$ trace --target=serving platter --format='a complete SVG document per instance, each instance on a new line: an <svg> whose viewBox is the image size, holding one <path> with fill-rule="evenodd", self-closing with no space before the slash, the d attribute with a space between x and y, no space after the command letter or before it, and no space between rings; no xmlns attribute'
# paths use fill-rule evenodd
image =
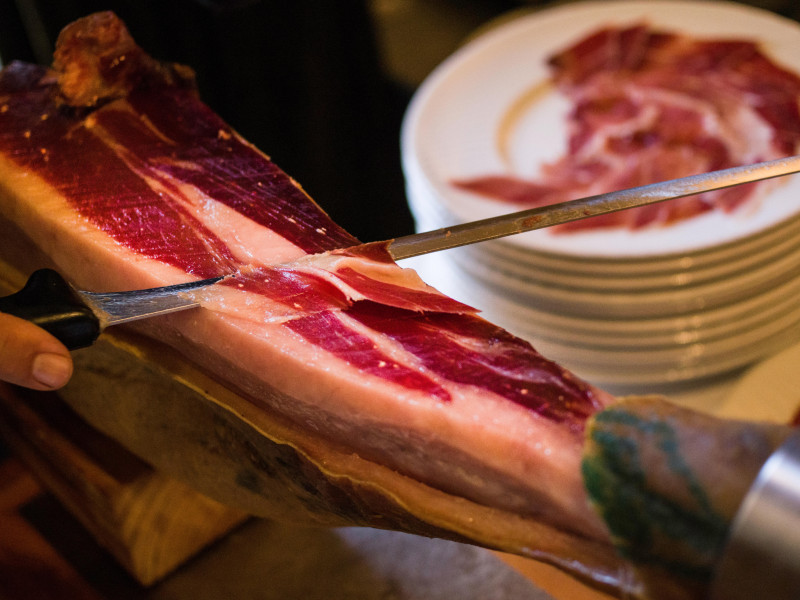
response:
<svg viewBox="0 0 800 600"><path fill-rule="evenodd" d="M531 178L543 163L563 154L567 137L564 118L568 105L548 83L547 57L606 25L626 26L644 22L662 29L707 38L734 38L758 41L768 56L781 65L800 72L800 58L796 52L800 39L800 25L760 9L730 2L667 0L640 2L621 0L606 2L575 2L529 13L485 31L443 63L422 85L410 107L403 129L404 161L407 169L415 168L430 186L434 199L461 222L509 212L509 205L457 190L451 184L452 179L491 174L508 174ZM787 177L764 198L730 215L714 210L671 227L632 231L623 230L591 231L563 236L542 230L515 236L511 243L555 254L620 258L697 251L754 235L800 212L800 177Z"/></svg>

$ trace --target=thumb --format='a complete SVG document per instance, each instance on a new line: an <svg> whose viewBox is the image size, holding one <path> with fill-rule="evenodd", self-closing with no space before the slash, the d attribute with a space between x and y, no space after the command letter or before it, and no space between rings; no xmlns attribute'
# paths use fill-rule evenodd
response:
<svg viewBox="0 0 800 600"><path fill-rule="evenodd" d="M37 390L50 390L59 388L66 384L72 374L73 364L68 350L62 343L43 329L27 321L11 315L0 313L0 380Z"/></svg>

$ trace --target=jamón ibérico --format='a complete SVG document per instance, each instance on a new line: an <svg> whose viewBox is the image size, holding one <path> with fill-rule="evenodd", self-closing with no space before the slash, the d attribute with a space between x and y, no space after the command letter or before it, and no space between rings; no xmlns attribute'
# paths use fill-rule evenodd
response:
<svg viewBox="0 0 800 600"><path fill-rule="evenodd" d="M452 182L457 188L522 207L542 206L573 199L796 154L800 140L800 76L774 63L755 42L736 39L700 39L684 34L661 31L644 23L631 26L601 28L548 60L555 88L571 105L567 118L568 145L564 157L541 166L539 175L533 180L506 173L463 175ZM765 182L734 187L567 224L553 229L560 232L609 227L639 228L674 223L713 210L732 212L771 184Z"/></svg>

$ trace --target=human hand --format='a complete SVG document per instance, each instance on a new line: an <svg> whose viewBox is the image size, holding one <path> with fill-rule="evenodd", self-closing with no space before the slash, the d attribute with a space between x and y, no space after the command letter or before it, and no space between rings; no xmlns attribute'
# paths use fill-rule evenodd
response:
<svg viewBox="0 0 800 600"><path fill-rule="evenodd" d="M37 390L51 390L59 388L66 384L72 374L73 364L68 350L62 343L43 329L27 321L11 315L0 313L0 380Z"/></svg>

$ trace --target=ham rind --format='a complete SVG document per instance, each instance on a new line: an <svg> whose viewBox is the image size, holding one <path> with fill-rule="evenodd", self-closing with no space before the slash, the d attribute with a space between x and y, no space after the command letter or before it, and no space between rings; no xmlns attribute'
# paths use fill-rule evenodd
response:
<svg viewBox="0 0 800 600"><path fill-rule="evenodd" d="M709 587L728 538L730 525L746 493L767 459L794 431L792 427L775 423L746 423L734 420L723 420L675 406L654 398L627 399L593 416L588 427L583 471L590 496L607 523L619 552L633 563L642 585L641 595L666 600L701 600L710 597ZM763 561L772 561L774 557L764 556Z"/></svg>
<svg viewBox="0 0 800 600"><path fill-rule="evenodd" d="M247 143L197 98L186 69L153 62L134 45L120 22L108 12L73 23L60 36L53 70L14 62L0 73L0 207L3 231L21 233L37 250L22 259L32 268L41 254L81 289L109 291L150 287L227 274L225 281L195 293L203 308L129 326L168 347L276 422L290 423L351 462L375 466L360 475L363 480L381 474L383 494L408 511L406 488L435 491L448 507L434 524L418 513L403 521L411 532L443 535L536 556L611 586L621 585L605 525L589 507L579 471L585 420L614 399L541 356L532 346L478 317L473 309L444 296L392 262L384 245L363 245L337 225L269 158ZM497 534L504 520L522 524L513 543ZM361 513L352 522L371 522Z"/></svg>
<svg viewBox="0 0 800 600"><path fill-rule="evenodd" d="M685 35L657 31L646 25L602 28L548 60L556 87L572 105L568 118L568 153L559 160L543 165L535 181L501 173L453 180L455 187L486 197L527 207L542 206L577 198L795 154L800 143L800 78L770 61L753 42L742 40L698 40ZM668 225L713 210L732 212L768 189L771 184L762 182L708 193L567 224L552 230L563 232L619 226L633 231L648 226Z"/></svg>

